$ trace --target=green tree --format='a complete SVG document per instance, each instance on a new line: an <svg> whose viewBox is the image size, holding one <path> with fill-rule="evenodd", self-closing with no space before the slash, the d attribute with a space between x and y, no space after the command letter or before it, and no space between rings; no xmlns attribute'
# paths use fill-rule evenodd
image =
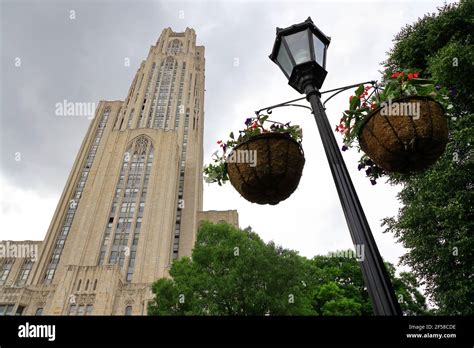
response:
<svg viewBox="0 0 474 348"><path fill-rule="evenodd" d="M425 172L409 176L392 175L389 182L403 185L398 197L402 205L397 216L383 220L387 232L392 232L408 251L401 259L401 263L410 266L414 273L426 287L427 292L438 307L438 314L459 314L472 315L474 311L474 260L473 171L474 161L472 147L474 136L473 90L474 86L474 47L473 43L474 23L474 1L462 1L458 4L446 5L439 9L437 14L428 14L415 23L404 28L395 37L394 44L384 65L386 72L414 68L421 70L440 85L450 88L454 106L453 117L449 119L449 141L445 152L438 162Z"/></svg>
<svg viewBox="0 0 474 348"><path fill-rule="evenodd" d="M360 269L360 266L356 259L336 255L345 255L348 251L338 251L329 254L328 256L317 256L312 260L313 264L313 279L317 281L315 288L316 290L314 309L321 315L371 315L373 311ZM405 315L420 315L429 313L427 308L425 299L418 289L419 285L413 275L406 272L402 272L397 277L395 268L392 264L385 262L396 296ZM334 295L332 298L326 294L331 291Z"/></svg>
<svg viewBox="0 0 474 348"><path fill-rule="evenodd" d="M170 270L171 280L159 279L152 288L157 295L155 302L149 308L150 314L262 315L269 313L276 315L311 314L311 307L303 293L302 277L304 261L295 252L277 247L272 243L266 244L249 229L241 231L228 224L218 224L204 223L200 229L191 259L183 258L174 262Z"/></svg>
<svg viewBox="0 0 474 348"><path fill-rule="evenodd" d="M311 269L312 273L311 279L315 282L313 286L315 293L313 296L313 307L318 314L323 315L372 315L373 312L362 276L359 263L355 259L336 255L345 255L345 251L337 251L326 256L316 256L310 261L312 265ZM335 295L333 297L329 296L331 292Z"/></svg>
<svg viewBox="0 0 474 348"><path fill-rule="evenodd" d="M272 242L266 244L250 228L239 230L228 224L203 223L199 231L191 259L184 257L173 262L170 271L171 279L159 279L153 284L154 300L150 304L147 312L151 315L340 315L371 315L372 312L357 260L345 257L319 256L309 260L290 250L277 246ZM410 314L422 314L425 308L423 296L416 290L417 284L413 277L407 284L405 279L395 277L393 265L392 274L395 283L405 295L407 300L411 298L408 294L413 294L419 301L412 304Z"/></svg>

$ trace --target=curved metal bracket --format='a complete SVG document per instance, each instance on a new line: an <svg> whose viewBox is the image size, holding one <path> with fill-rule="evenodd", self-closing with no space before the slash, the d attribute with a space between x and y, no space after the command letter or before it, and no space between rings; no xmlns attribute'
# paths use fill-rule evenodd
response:
<svg viewBox="0 0 474 348"><path fill-rule="evenodd" d="M370 84L375 87L374 91L372 92L370 96L365 99L369 99L374 92L377 93L380 88L377 84L377 81L368 81L350 85L329 90L321 92L320 91L320 95L328 93L335 92L326 99L323 104L324 109L327 102L338 94L351 88L357 87L362 84ZM308 109L312 111L311 107L306 105L296 104L293 103L307 98L305 96L300 98L296 99L277 104L262 108L256 111L255 112L256 116L258 117L262 111L266 111L266 113L271 114L273 109L281 107L292 106L300 107Z"/></svg>
<svg viewBox="0 0 474 348"><path fill-rule="evenodd" d="M306 98L307 97L302 97L297 99L296 99L285 102L267 107L263 108L259 110L255 111L256 116L259 116L260 113L265 110L267 114L271 114L273 109L281 107L289 106L293 106L305 108L310 109L308 110L312 111L311 107L307 106L308 105L294 104L294 102L302 100Z"/></svg>

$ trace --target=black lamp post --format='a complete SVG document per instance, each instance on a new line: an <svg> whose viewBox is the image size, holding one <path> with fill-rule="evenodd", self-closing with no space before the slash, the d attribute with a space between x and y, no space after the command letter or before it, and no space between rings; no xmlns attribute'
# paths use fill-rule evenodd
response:
<svg viewBox="0 0 474 348"><path fill-rule="evenodd" d="M319 91L327 74L325 68L327 48L330 42L330 38L326 36L317 28L309 17L306 21L283 29L277 28L275 43L270 58L278 65L289 80L289 84L300 93L306 94L306 99L310 102L343 209L344 213L354 245L364 248L364 258L361 262L362 274L376 315L401 315L401 310L394 293L392 285L355 190L336 141L331 127L320 99L321 95Z"/></svg>

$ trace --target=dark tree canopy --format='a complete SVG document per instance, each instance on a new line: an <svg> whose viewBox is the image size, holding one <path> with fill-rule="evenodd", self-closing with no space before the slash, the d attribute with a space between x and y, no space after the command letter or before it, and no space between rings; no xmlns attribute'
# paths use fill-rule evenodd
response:
<svg viewBox="0 0 474 348"><path fill-rule="evenodd" d="M228 224L218 224L204 223L198 233L197 240L191 258L182 258L173 262L170 272L172 279L160 279L153 284L155 299L150 304L147 312L151 315L372 315L372 310L363 281L359 265L355 258L327 256L318 256L310 260L298 255L295 251L284 249L271 242L266 245L250 228L239 230ZM406 314L420 314L426 311L425 299L418 291L415 277L402 273L399 277L395 277L393 265L387 264L403 309Z"/></svg>
<svg viewBox="0 0 474 348"><path fill-rule="evenodd" d="M390 181L395 184L401 183L403 187L398 197L402 205L397 217L385 219L384 224L408 250L400 262L410 266L415 274L426 286L427 292L437 306L439 314L474 314L474 199L472 190L473 186L474 160L472 146L474 139L474 114L473 110L474 70L474 1L462 1L458 4L446 5L438 10L437 14L430 14L407 26L395 37L394 44L384 65L386 72L414 68L422 70L425 76L434 80L437 84L450 88L454 108L453 117L449 119L449 140L445 153L435 165L425 172L409 176L392 176Z"/></svg>

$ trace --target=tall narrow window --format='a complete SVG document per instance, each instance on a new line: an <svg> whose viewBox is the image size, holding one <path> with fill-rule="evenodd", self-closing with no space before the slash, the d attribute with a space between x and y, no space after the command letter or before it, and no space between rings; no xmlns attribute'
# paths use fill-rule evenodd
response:
<svg viewBox="0 0 474 348"><path fill-rule="evenodd" d="M2 304L4 305L0 305L0 316L6 316L13 315L13 310L15 305L13 304Z"/></svg>
<svg viewBox="0 0 474 348"><path fill-rule="evenodd" d="M17 285L21 286L26 284L26 282L33 266L33 261L29 259L27 259L23 262L22 267L20 273L17 279Z"/></svg>
<svg viewBox="0 0 474 348"><path fill-rule="evenodd" d="M178 94L178 98L176 107L175 122L175 129L178 129L179 125L180 117L180 115L185 113L183 102L183 92L185 76L186 68L186 63L184 62L183 61L182 66L180 80Z"/></svg>
<svg viewBox="0 0 474 348"><path fill-rule="evenodd" d="M156 101L154 124L153 128L166 128L169 121L170 110L173 102L174 89L174 85L176 77L177 63L173 57L169 56L162 63L157 81L154 97ZM158 82L160 86L158 91Z"/></svg>
<svg viewBox="0 0 474 348"><path fill-rule="evenodd" d="M14 315L19 316L23 315L23 313L25 310L25 306L20 306L20 305L17 307L16 314Z"/></svg>
<svg viewBox="0 0 474 348"><path fill-rule="evenodd" d="M9 259L4 259L0 272L0 285L4 285L5 284L8 277L12 268L14 261L15 260L11 258Z"/></svg>
<svg viewBox="0 0 474 348"><path fill-rule="evenodd" d="M138 122L138 128L143 128L147 126L149 117L144 116L145 109L147 102L150 98L150 94L152 81L154 76L156 66L156 62L153 62L151 70L146 87L145 93L145 97L142 105Z"/></svg>
<svg viewBox="0 0 474 348"><path fill-rule="evenodd" d="M179 252L179 245L181 226L181 219L183 212L184 192L185 178L185 174L186 160L188 139L189 121L189 108L186 109L183 140L181 151L181 158L179 172L178 192L176 213L175 230L174 228L172 251L172 258L174 259L178 258Z"/></svg>
<svg viewBox="0 0 474 348"><path fill-rule="evenodd" d="M110 264L118 264L125 272L127 282L132 280L137 247L140 233L142 218L145 210L146 198L146 193L151 177L151 173L154 154L154 150L149 138L145 136L138 136L131 144L124 155L121 170L115 191L117 193L114 198L109 216L107 222L99 258L99 266L105 263Z"/></svg>
<svg viewBox="0 0 474 348"><path fill-rule="evenodd" d="M86 310L85 315L91 315L91 314L93 310L93 305L91 304L87 304L86 306Z"/></svg>
<svg viewBox="0 0 474 348"><path fill-rule="evenodd" d="M71 304L69 308L68 315L76 315L76 311L77 307L75 304Z"/></svg>

